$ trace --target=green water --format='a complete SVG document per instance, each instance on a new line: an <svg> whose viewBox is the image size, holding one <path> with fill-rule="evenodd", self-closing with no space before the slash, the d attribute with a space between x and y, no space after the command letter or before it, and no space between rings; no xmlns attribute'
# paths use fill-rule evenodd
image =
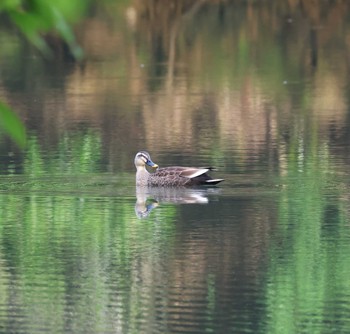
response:
<svg viewBox="0 0 350 334"><path fill-rule="evenodd" d="M0 137L0 333L328 333L349 333L350 283L350 201L349 144L350 140L348 39L350 25L347 2L316 2L311 7L291 1L251 2L242 1L185 3L180 1L171 6L156 2L107 2L101 1L75 29L78 41L87 54L83 63L73 62L63 47L57 48L54 59L46 60L4 23L0 30L0 98L16 110L27 128L27 146L22 152L7 136ZM218 187L189 189L136 189L134 159L136 152L147 149L158 165L216 166L214 177L226 179Z"/></svg>

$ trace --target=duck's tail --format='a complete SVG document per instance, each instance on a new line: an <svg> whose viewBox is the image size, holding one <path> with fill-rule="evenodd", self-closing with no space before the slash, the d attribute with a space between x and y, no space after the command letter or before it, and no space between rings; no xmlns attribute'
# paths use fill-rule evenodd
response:
<svg viewBox="0 0 350 334"><path fill-rule="evenodd" d="M225 180L223 179L208 179L210 180L205 180L205 183L203 184L210 185L215 185Z"/></svg>

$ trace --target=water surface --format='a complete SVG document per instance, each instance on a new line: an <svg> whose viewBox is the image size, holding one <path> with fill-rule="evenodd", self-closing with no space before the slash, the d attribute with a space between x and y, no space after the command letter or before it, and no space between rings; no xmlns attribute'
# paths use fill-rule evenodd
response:
<svg viewBox="0 0 350 334"><path fill-rule="evenodd" d="M21 152L7 137L0 140L0 333L348 333L350 329L348 318L350 286L349 126L349 54L347 44L350 22L346 15L349 5L345 2L317 3L312 7L289 1L213 3L204 1L196 4L177 2L174 8L153 1L145 3L101 4L76 28L78 38L86 53L84 64L75 63L61 48L54 59L46 60L17 36L3 27L0 38L4 47L0 52L0 97L16 109L28 129L28 146ZM226 179L218 187L189 189L136 189L134 159L136 151L149 150L154 162L160 165L217 166L215 177Z"/></svg>

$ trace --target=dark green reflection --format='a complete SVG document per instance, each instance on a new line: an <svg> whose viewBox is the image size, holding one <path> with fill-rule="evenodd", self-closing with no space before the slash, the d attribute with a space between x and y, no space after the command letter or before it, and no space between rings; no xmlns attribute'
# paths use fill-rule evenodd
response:
<svg viewBox="0 0 350 334"><path fill-rule="evenodd" d="M300 140L293 153L289 155L287 173L283 180L283 187L279 201L279 223L271 253L271 261L269 269L266 289L268 319L267 324L267 333L343 333L349 331L349 325L347 319L346 305L339 301L346 300L350 285L349 241L350 235L343 198L339 180L335 175L327 147L314 141L308 145L308 154L304 154Z"/></svg>
<svg viewBox="0 0 350 334"><path fill-rule="evenodd" d="M161 228L153 221L145 221L141 224L134 215L134 201L111 198L81 198L66 196L30 196L0 195L0 216L1 226L0 233L1 285L2 307L6 307L8 315L5 323L1 322L1 327L14 332L12 317L21 317L24 323L16 323L17 329L29 327L35 329L39 328L51 332L71 332L92 333L112 329L118 318L118 326L122 332L137 331L140 325L138 315L146 308L152 308L152 285L139 280L157 280L158 273L163 276L161 268L172 246L173 225L170 217L162 222ZM151 318L143 320L152 323L155 315L150 314Z"/></svg>
<svg viewBox="0 0 350 334"><path fill-rule="evenodd" d="M61 136L58 143L57 148L43 152L43 147L41 147L36 136L31 136L28 140L28 147L26 157L24 163L24 175L38 176L49 172L51 175L64 173L73 174L89 173L98 171L101 158L101 134L92 130L86 131L82 131L68 132Z"/></svg>

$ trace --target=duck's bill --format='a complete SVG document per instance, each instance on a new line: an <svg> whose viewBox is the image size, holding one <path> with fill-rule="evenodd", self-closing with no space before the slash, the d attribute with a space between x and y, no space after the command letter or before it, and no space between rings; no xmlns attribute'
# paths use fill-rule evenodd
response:
<svg viewBox="0 0 350 334"><path fill-rule="evenodd" d="M151 161L152 160L148 160L146 164L151 167L154 168L158 168L159 166Z"/></svg>

